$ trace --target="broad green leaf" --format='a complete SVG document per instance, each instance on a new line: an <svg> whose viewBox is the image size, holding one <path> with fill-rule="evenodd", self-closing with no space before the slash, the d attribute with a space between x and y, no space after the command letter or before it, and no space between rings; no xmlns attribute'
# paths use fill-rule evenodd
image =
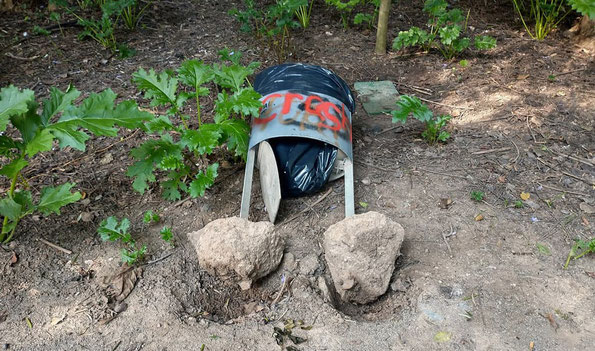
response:
<svg viewBox="0 0 595 351"><path fill-rule="evenodd" d="M178 128L174 126L168 116L160 116L155 118L154 118L145 123L145 130L150 133L153 133L166 131L177 130Z"/></svg>
<svg viewBox="0 0 595 351"><path fill-rule="evenodd" d="M496 39L486 35L482 36L475 36L475 47L480 50L487 50L496 47L497 42Z"/></svg>
<svg viewBox="0 0 595 351"><path fill-rule="evenodd" d="M180 155L181 153L181 146L175 144L169 135L164 135L158 140L149 140L139 147L132 150L131 155L138 161L128 168L127 175L135 178L133 184L133 188L142 194L148 187L147 182L154 182L155 180L154 170L162 161L167 155L175 154Z"/></svg>
<svg viewBox="0 0 595 351"><path fill-rule="evenodd" d="M130 221L126 218L123 219L121 223L118 223L118 218L111 216L103 220L97 230L100 236L103 241L115 241L122 238L127 234L130 225Z"/></svg>
<svg viewBox="0 0 595 351"><path fill-rule="evenodd" d="M159 164L158 167L159 168L163 170L174 170L178 169L183 166L183 157L181 153L179 154L170 154L165 156Z"/></svg>
<svg viewBox="0 0 595 351"><path fill-rule="evenodd" d="M0 200L0 215L6 217L12 221L15 221L21 218L22 206L16 202L8 196L6 196Z"/></svg>
<svg viewBox="0 0 595 351"><path fill-rule="evenodd" d="M164 226L161 230L160 232L161 238L165 241L169 242L171 241L173 237L173 233L170 227Z"/></svg>
<svg viewBox="0 0 595 351"><path fill-rule="evenodd" d="M416 97L413 96L403 95L397 103L398 109L393 111L392 110L393 119L393 123L399 122L404 123L406 122L407 118L410 114L413 114L414 118L418 119L419 121L426 122L433 118L433 114L431 110Z"/></svg>
<svg viewBox="0 0 595 351"><path fill-rule="evenodd" d="M20 90L11 84L10 86L0 89L0 132L5 130L10 117L15 115L22 114L28 111L27 103L34 100L34 92L28 89Z"/></svg>
<svg viewBox="0 0 595 351"><path fill-rule="evenodd" d="M245 160L247 155L250 130L250 126L244 120L236 119L231 119L222 122L218 125L220 126L227 144L227 148L231 151L235 152L235 156L241 156Z"/></svg>
<svg viewBox="0 0 595 351"><path fill-rule="evenodd" d="M235 65L227 66L223 65L215 67L215 82L222 87L230 89L235 92L239 90L243 85L247 77L253 73L253 70L247 67L244 67L240 65Z"/></svg>
<svg viewBox="0 0 595 351"><path fill-rule="evenodd" d="M200 86L210 81L214 78L214 74L212 68L201 61L195 60L187 60L181 64L181 66L178 70L178 76L181 82L189 86L194 88L198 92Z"/></svg>
<svg viewBox="0 0 595 351"><path fill-rule="evenodd" d="M195 179L190 183L189 190L190 195L194 198L198 197L202 197L207 189L213 185L214 181L218 174L217 172L218 168L218 163L213 163L207 168L206 172L201 172L197 174Z"/></svg>
<svg viewBox="0 0 595 351"><path fill-rule="evenodd" d="M452 45L455 51L460 53L461 52L468 48L470 43L470 39L468 38L461 38L454 40Z"/></svg>
<svg viewBox="0 0 595 351"><path fill-rule="evenodd" d="M131 101L125 101L114 107L114 101L117 95L108 89L98 94L92 94L86 99L82 103L79 107L71 106L67 108L58 122L51 124L47 127L60 141L60 147L70 146L84 152L86 140L90 137L84 132L79 130L79 128L85 128L96 135L105 136L117 136L117 130L116 125L128 128L136 128L142 126L143 121L149 120L153 117L150 113L139 110L135 102Z"/></svg>
<svg viewBox="0 0 595 351"><path fill-rule="evenodd" d="M393 49L399 50L405 47L420 46L426 43L430 40L429 34L424 30L417 27L412 27L407 31L401 31L395 39L393 43Z"/></svg>
<svg viewBox="0 0 595 351"><path fill-rule="evenodd" d="M209 124L203 124L199 130L185 130L182 135L180 140L180 144L188 149L197 151L201 154L207 154L212 152L219 144L218 142L221 136L221 131L217 125Z"/></svg>
<svg viewBox="0 0 595 351"><path fill-rule="evenodd" d="M127 249L122 249L121 252L121 260L125 263L129 265L132 265L143 258L146 254L147 248L148 247L144 246L140 249L135 250Z"/></svg>
<svg viewBox="0 0 595 351"><path fill-rule="evenodd" d="M80 96L80 92L75 88L71 84L64 93L58 89L52 86L50 90L50 98L43 101L43 111L41 115L41 121L44 126L47 126L53 116L60 112L64 111L68 107Z"/></svg>
<svg viewBox="0 0 595 351"><path fill-rule="evenodd" d="M574 10L585 16L588 16L591 20L595 19L595 3L591 0L568 0L568 2Z"/></svg>
<svg viewBox="0 0 595 351"><path fill-rule="evenodd" d="M8 156L12 154L14 151L19 150L22 146L22 144L14 141L13 139L5 135L0 135L0 155L4 156Z"/></svg>
<svg viewBox="0 0 595 351"><path fill-rule="evenodd" d="M133 74L133 82L137 85L138 89L145 92L145 98L150 99L151 101L151 106L156 106L160 105L164 106L168 104L175 105L177 100L176 93L178 86L178 79L169 77L167 73L163 72L158 75L152 68L148 73L142 68Z"/></svg>
<svg viewBox="0 0 595 351"><path fill-rule="evenodd" d="M21 134L22 139L25 144L32 140L35 136L40 127L42 126L41 119L37 113L38 104L34 101L27 102L28 110L26 113L15 115L10 118L12 124Z"/></svg>
<svg viewBox="0 0 595 351"><path fill-rule="evenodd" d="M461 31L461 27L458 25L451 25L440 28L439 31L440 39L443 44L448 46L452 44L460 35Z"/></svg>
<svg viewBox="0 0 595 351"><path fill-rule="evenodd" d="M424 6L423 11L429 14L434 16L438 16L444 12L445 12L448 5L448 3L444 0L427 0L424 4Z"/></svg>
<svg viewBox="0 0 595 351"><path fill-rule="evenodd" d="M14 192L13 196L13 200L20 205L21 205L21 213L22 211L21 217L28 214L32 213L35 209L32 198L32 195L30 191L18 191L18 190Z"/></svg>
<svg viewBox="0 0 595 351"><path fill-rule="evenodd" d="M215 114L214 119L215 123L220 123L230 117L232 113L233 109L233 103L229 95L224 91L220 93L219 92L217 100L215 103Z"/></svg>
<svg viewBox="0 0 595 351"><path fill-rule="evenodd" d="M81 194L78 192L73 193L69 190L75 185L71 183L66 183L55 187L46 187L41 190L41 197L39 202L37 208L42 214L47 215L53 212L60 215L60 208L64 206L77 201L81 198Z"/></svg>
<svg viewBox="0 0 595 351"><path fill-rule="evenodd" d="M172 201L181 199L181 190L186 192L188 189L186 185L182 179L190 175L190 169L185 164L184 167L174 171L168 172L168 181L161 182L161 186L163 190L162 194L163 198Z"/></svg>
<svg viewBox="0 0 595 351"><path fill-rule="evenodd" d="M245 119L249 116L258 117L260 110L262 107L262 103L259 98L263 97L252 88L243 88L234 93L231 98L232 104L232 110L236 113L241 114Z"/></svg>
<svg viewBox="0 0 595 351"><path fill-rule="evenodd" d="M0 175L3 175L11 179L15 177L22 169L28 165L28 162L26 161L22 158L17 158L8 164L4 166L0 169Z"/></svg>
<svg viewBox="0 0 595 351"><path fill-rule="evenodd" d="M26 144L25 153L31 158L37 153L51 150L53 145L54 135L51 134L49 129L41 129L36 135L30 142Z"/></svg>

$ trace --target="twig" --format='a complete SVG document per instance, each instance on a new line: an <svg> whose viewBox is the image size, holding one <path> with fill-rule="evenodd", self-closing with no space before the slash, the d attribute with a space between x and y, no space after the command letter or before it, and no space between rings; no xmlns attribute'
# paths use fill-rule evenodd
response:
<svg viewBox="0 0 595 351"><path fill-rule="evenodd" d="M432 96L432 91L428 89L411 85L400 83L402 84L398 84L399 86L403 86L412 90L419 93Z"/></svg>
<svg viewBox="0 0 595 351"><path fill-rule="evenodd" d="M595 164L594 164L588 160L576 157L569 155L564 154L551 150L550 151L560 156L566 157L571 159L582 163L592 167L595 167Z"/></svg>
<svg viewBox="0 0 595 351"><path fill-rule="evenodd" d="M479 151L471 153L474 155L480 155L484 154L500 152L507 151L511 149L510 147L505 147L501 148L488 150Z"/></svg>
<svg viewBox="0 0 595 351"><path fill-rule="evenodd" d="M288 282L289 278L286 276L284 276L284 279L281 287L274 300L272 301L271 306L275 305L280 299L284 292Z"/></svg>
<svg viewBox="0 0 595 351"><path fill-rule="evenodd" d="M587 180L570 173L565 171L560 170L542 160L542 159L538 157L537 160L541 163L554 170L560 171L561 173L565 175L583 182L587 184L595 187L595 183L593 183Z"/></svg>
<svg viewBox="0 0 595 351"><path fill-rule="evenodd" d="M69 250L52 243L42 238L39 238L39 241L53 248L63 252L70 255L71 253L72 255L72 251Z"/></svg>
<svg viewBox="0 0 595 351"><path fill-rule="evenodd" d="M452 251L447 239L447 238L456 234L456 231L454 231L452 226L451 224L451 229L450 233L447 234L443 233L441 234L444 241L446 245L450 256L453 257Z"/></svg>
<svg viewBox="0 0 595 351"><path fill-rule="evenodd" d="M531 116L527 115L526 118L526 123L530 133L533 139L534 143L537 143L536 139L529 122L529 117Z"/></svg>
<svg viewBox="0 0 595 351"><path fill-rule="evenodd" d="M585 197L589 197L590 195L578 192L569 191L567 190L561 189L554 187L542 184L538 182L538 184L544 188L564 193L576 195Z"/></svg>
<svg viewBox="0 0 595 351"><path fill-rule="evenodd" d="M41 56L37 55L30 57L22 57L16 56L10 53L5 53L5 57L6 56L13 59L21 61L33 61L39 58Z"/></svg>
<svg viewBox="0 0 595 351"><path fill-rule="evenodd" d="M475 109L471 107L463 107L450 105L433 101L418 97L422 101L434 104L441 106L448 107L456 109L471 110Z"/></svg>
<svg viewBox="0 0 595 351"><path fill-rule="evenodd" d="M445 176L458 178L463 179L467 179L467 177L458 175L450 174L434 171L429 170L421 168L416 168L418 169L413 169L414 173L415 171L419 172L421 171L434 174Z"/></svg>
<svg viewBox="0 0 595 351"><path fill-rule="evenodd" d="M400 128L403 129L403 126L399 125L395 126L392 126L394 127L387 128L375 134L375 136L377 136L387 132L390 131Z"/></svg>
<svg viewBox="0 0 595 351"><path fill-rule="evenodd" d="M332 191L332 186L328 191L312 204L310 207L303 210L289 219L280 224L284 225L294 220L303 214L309 211L312 207L316 205L326 198Z"/></svg>
<svg viewBox="0 0 595 351"><path fill-rule="evenodd" d="M570 71L564 72L557 74L555 74L553 75L557 77L560 76L575 73L587 70L587 68L582 68L580 69L572 70Z"/></svg>
<svg viewBox="0 0 595 351"><path fill-rule="evenodd" d="M175 251L173 251L161 257L147 262L142 265L143 266L154 264L164 260L168 258L175 253L177 252Z"/></svg>
<svg viewBox="0 0 595 351"><path fill-rule="evenodd" d="M506 137L515 147L517 155L516 155L515 159L511 161L512 164L516 163L516 162L520 156L520 151L516 143L511 139L507 137Z"/></svg>

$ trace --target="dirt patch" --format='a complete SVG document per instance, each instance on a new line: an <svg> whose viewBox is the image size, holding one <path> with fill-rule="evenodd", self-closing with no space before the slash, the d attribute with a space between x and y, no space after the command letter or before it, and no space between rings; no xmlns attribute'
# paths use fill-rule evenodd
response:
<svg viewBox="0 0 595 351"><path fill-rule="evenodd" d="M32 189L71 180L87 198L65 208L61 216L27 218L20 225L15 241L0 250L0 344L15 350L61 349L158 350L190 349L223 350L239 348L264 350L277 349L272 327L283 328L289 319L311 328L293 330L308 341L295 347L304 350L389 350L393 349L496 350L526 349L533 345L535 350L588 349L595 333L594 309L595 267L592 254L571 262L567 270L561 269L575 238L591 239L595 217L584 204L593 206L595 177L593 93L595 86L593 52L578 46L555 30L544 42L531 41L516 21L509 1L458 1L457 7L471 10L470 24L476 33L485 33L498 38L498 47L484 54L467 53L467 68L432 53L373 55L375 33L360 27L344 30L336 13L320 2L314 2L311 27L295 33L293 60L330 67L352 87L356 81L392 80L400 93L422 96L434 111L455 116L448 127L453 137L445 144L430 147L421 140L422 125L414 121L397 128L388 116L368 116L359 103L353 117L356 212L380 211L404 227L405 239L387 294L369 305L334 304L319 280L329 276L321 247L325 229L343 218L343 180L329 184L320 194L282 201L275 227L286 241L285 258L280 268L244 292L204 272L186 235L216 219L238 215L244 166L231 158L205 197L172 203L162 200L156 187L141 196L133 191L125 170L133 162L128 152L146 138L142 132L122 132L119 139L93 138L85 154L68 149L33 161L28 175ZM33 36L0 51L0 86L11 84L34 90L39 99L48 97L50 85L64 89L71 83L84 93L111 88L123 99L141 99L129 78L140 67L166 70L191 57L213 63L223 46L243 51L245 62L260 61L263 69L276 63L274 55L248 35L238 34L239 25L225 12L238 3L227 1L154 2L138 31L118 33L124 42L137 50L137 56L121 61L90 41L79 41L77 27L65 27L47 36ZM103 278L119 272L119 245L101 242L95 231L101 220L111 215L131 218L133 238L148 247L147 263L123 307L102 286ZM45 15L24 11L2 14L0 49L31 33L34 25L51 25ZM389 39L412 25L423 25L422 1L394 4L390 18ZM142 213L150 209L164 214L164 223L174 228L174 248L159 238L159 226L142 226ZM251 221L268 220L262 199L256 186L250 213ZM42 238L73 252L69 255L42 242ZM471 200L470 191L484 191L484 201ZM515 207L523 191L531 197Z"/></svg>

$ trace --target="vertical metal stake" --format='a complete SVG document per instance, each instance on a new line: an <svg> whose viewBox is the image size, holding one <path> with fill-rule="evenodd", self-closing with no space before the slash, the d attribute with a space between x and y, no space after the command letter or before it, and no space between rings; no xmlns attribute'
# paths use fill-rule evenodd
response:
<svg viewBox="0 0 595 351"><path fill-rule="evenodd" d="M348 217L355 215L354 200L354 173L352 159L346 158L344 162L344 169L345 173L344 177L345 197L345 216Z"/></svg>
<svg viewBox="0 0 595 351"><path fill-rule="evenodd" d="M243 188L241 204L240 217L243 218L248 219L249 215L251 196L253 175L255 159L255 147L251 148L248 151L244 177Z"/></svg>

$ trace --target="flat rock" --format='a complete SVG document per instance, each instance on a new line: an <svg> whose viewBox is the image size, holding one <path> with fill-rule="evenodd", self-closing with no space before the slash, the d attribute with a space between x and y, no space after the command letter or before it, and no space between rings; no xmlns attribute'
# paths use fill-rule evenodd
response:
<svg viewBox="0 0 595 351"><path fill-rule="evenodd" d="M237 217L231 217L213 221L200 230L187 234L190 241L194 246L197 252L200 266L211 274L216 275L225 280L231 280L237 282L244 291L250 288L253 281L265 276L277 268L283 256L284 243L279 234L274 231L274 225L269 222L253 222Z"/></svg>
<svg viewBox="0 0 595 351"><path fill-rule="evenodd" d="M400 252L400 248L404 238L404 230L400 224L379 213L371 211L347 218L333 225L325 232L324 243L325 257L337 292L343 301L361 304L372 302L387 291L395 265L395 261Z"/></svg>

